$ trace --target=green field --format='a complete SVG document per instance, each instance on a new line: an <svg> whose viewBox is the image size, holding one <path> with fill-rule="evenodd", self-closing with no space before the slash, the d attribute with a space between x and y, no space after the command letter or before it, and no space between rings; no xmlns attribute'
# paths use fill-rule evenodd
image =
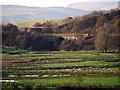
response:
<svg viewBox="0 0 120 90"><path fill-rule="evenodd" d="M3 82L3 87L8 89L9 88L11 84L16 84L20 87L25 87L26 84L30 84L34 89L37 85L41 87L58 87L63 86L82 87L91 87L89 86L96 87L108 87L112 88L120 86L120 84L118 81L119 77L120 79L119 70L120 64L118 56L118 53L104 53L93 51L31 51L25 50L7 49L3 49L2 54L3 58L2 63L3 67L2 65L3 80L15 80L15 82Z"/></svg>
<svg viewBox="0 0 120 90"><path fill-rule="evenodd" d="M69 78L64 77L56 78L49 78L43 79L45 78L39 79L32 79L18 80L19 83L25 83L23 84L28 83L30 83L34 85L37 85L39 82L39 84L45 86L43 85L47 86L54 85L54 86L65 85L72 86L83 85L87 85L85 86L90 85L96 85L96 83L99 87L100 85L103 86L107 86L105 87L109 86L107 87L111 86L115 85L115 86L119 85L118 81L118 77L114 76L108 76L110 77L105 76L101 76L97 75L99 76L83 76L81 81L79 77L78 78L72 77L67 77ZM109 81L111 82L108 82Z"/></svg>

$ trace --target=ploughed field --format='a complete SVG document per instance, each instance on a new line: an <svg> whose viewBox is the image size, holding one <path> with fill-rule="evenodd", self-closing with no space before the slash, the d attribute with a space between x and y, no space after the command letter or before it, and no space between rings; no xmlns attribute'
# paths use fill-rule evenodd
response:
<svg viewBox="0 0 120 90"><path fill-rule="evenodd" d="M103 53L92 51L27 51L23 50L7 49L3 49L2 52L2 73L3 77L1 81L3 83L2 87L7 90L8 88L8 90L12 88L18 88L21 90L26 87L35 89L38 88L51 88L51 90L60 88L64 87L68 87L93 88L119 88L120 84L119 82L120 74L119 68L120 66L120 62L118 53Z"/></svg>

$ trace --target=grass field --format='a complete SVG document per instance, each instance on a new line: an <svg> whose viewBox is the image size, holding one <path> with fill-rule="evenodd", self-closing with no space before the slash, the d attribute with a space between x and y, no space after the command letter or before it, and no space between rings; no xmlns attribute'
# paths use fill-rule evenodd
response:
<svg viewBox="0 0 120 90"><path fill-rule="evenodd" d="M51 86L49 85L53 86L51 85L56 86L63 85L74 86L81 85L85 86L86 84L86 86L91 85L96 85L97 84L99 86L103 86L107 87L111 86L115 86L119 85L118 81L118 77L114 76L108 76L110 77L105 76L101 76L97 75L99 76L83 76L81 81L79 78L71 77L65 78L67 77L53 78L49 78L45 79L47 78L43 79L45 78L39 79L31 79L33 80L30 79L18 80L19 83L25 83L23 84L28 83L30 83L36 85L39 83L40 85L45 86Z"/></svg>
<svg viewBox="0 0 120 90"><path fill-rule="evenodd" d="M104 53L93 51L45 51L29 51L25 50L7 49L3 49L2 54L3 58L2 63L3 67L2 65L3 80L14 80L17 82L3 82L3 87L8 89L12 84L16 84L20 87L25 87L26 84L30 84L34 89L37 85L41 87L58 87L62 86L85 87L91 87L89 86L96 87L111 87L109 88L119 87L120 85L118 81L120 77L119 70L120 64L118 56L118 53ZM16 52L18 53L13 53Z"/></svg>

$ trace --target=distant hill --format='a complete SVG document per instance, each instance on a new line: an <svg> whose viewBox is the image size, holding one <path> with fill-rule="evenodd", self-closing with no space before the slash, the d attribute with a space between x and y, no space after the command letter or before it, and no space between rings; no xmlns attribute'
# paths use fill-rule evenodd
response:
<svg viewBox="0 0 120 90"><path fill-rule="evenodd" d="M118 8L118 2L77 2L75 3L70 4L66 7L77 9L87 10L90 11L103 10L108 10L116 8Z"/></svg>
<svg viewBox="0 0 120 90"><path fill-rule="evenodd" d="M22 6L16 5L2 5L2 21L3 23L14 22L21 22L34 20L38 20L51 19L55 19L64 18L70 16L81 16L86 14L90 12L89 11L77 9L75 9L67 7L68 8L64 7L46 7L48 8L36 7Z"/></svg>

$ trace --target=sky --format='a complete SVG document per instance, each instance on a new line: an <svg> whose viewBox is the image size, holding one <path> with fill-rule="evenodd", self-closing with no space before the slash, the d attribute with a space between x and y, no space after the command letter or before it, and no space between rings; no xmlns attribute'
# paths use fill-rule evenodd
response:
<svg viewBox="0 0 120 90"><path fill-rule="evenodd" d="M30 6L45 7L65 7L69 4L77 2L119 2L119 0L0 0L0 5L9 5L7 4L17 5Z"/></svg>

